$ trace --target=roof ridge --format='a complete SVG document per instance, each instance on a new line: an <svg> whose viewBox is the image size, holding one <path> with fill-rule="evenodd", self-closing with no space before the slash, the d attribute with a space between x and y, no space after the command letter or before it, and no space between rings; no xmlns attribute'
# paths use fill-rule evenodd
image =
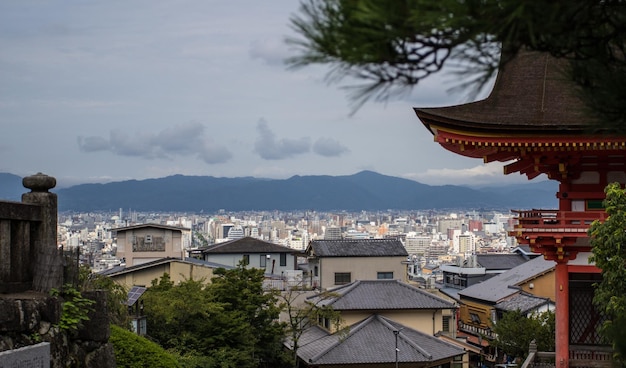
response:
<svg viewBox="0 0 626 368"><path fill-rule="evenodd" d="M420 332L399 323L397 323L403 326L401 329L398 329L394 326L384 317L380 316L379 319L383 325L393 331L398 331L398 338L400 338L423 355L429 359L432 359L432 355L425 350L414 342L409 339L406 335L402 334L402 330L407 329L417 332ZM377 316L379 315L375 314Z"/></svg>
<svg viewBox="0 0 626 368"><path fill-rule="evenodd" d="M342 339L338 338L328 348L312 357L309 362L314 362L318 360L335 348L347 340L351 337L358 331L363 328L371 322L378 314L373 314L368 317L360 322L358 324L355 329L350 328L346 337ZM338 331L331 335L333 336L339 333Z"/></svg>

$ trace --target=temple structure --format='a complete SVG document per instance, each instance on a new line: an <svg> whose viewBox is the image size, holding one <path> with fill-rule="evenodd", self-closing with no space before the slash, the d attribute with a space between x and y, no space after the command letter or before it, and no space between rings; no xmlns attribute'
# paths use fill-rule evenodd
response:
<svg viewBox="0 0 626 368"><path fill-rule="evenodd" d="M560 183L557 194L558 209L526 209L517 211L518 221L514 233L518 243L530 245L533 251L542 253L545 258L556 262L556 367L584 366L591 362L596 366L600 360L610 364L611 352L606 346L602 346L597 332L602 320L592 305L593 291L592 284L601 278L601 271L589 263L590 247L587 230L594 219L604 220L605 214L602 204L606 185L613 182L626 183L626 137L611 135L591 123L574 86L564 72L568 63L542 53L521 51L500 69L493 90L486 99L476 102L440 108L414 108L418 117L442 147L459 155L482 159L485 163L497 161L505 162L504 174L520 173L532 179L542 174Z"/></svg>

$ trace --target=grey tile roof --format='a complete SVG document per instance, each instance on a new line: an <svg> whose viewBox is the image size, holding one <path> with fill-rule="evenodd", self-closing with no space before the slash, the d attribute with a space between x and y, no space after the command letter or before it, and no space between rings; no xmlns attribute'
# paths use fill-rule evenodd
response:
<svg viewBox="0 0 626 368"><path fill-rule="evenodd" d="M200 252L204 254L213 254L217 253L224 254L262 253L301 253L294 249L276 244L251 237L243 237L245 238L236 239L220 243L210 245L206 247L199 248L195 253Z"/></svg>
<svg viewBox="0 0 626 368"><path fill-rule="evenodd" d="M330 305L336 310L395 310L418 309L448 309L455 308L454 304L428 292L403 282L396 280L361 280L330 290L334 294L338 296L327 299L322 299L318 296L313 296L308 299L312 302L321 305Z"/></svg>
<svg viewBox="0 0 626 368"><path fill-rule="evenodd" d="M173 262L186 263L190 263L212 268L218 268L233 269L234 267L213 262L210 262L199 260L192 258L186 258L183 260L179 258L166 257L160 259L140 264L127 267L123 266L118 266L99 272L100 275L113 276L127 273L132 272L136 270L149 268L160 265Z"/></svg>
<svg viewBox="0 0 626 368"><path fill-rule="evenodd" d="M314 255L318 257L369 257L392 256L408 256L406 249L400 241L396 239L344 239L340 240L314 240L310 242L306 252L313 251Z"/></svg>
<svg viewBox="0 0 626 368"><path fill-rule="evenodd" d="M487 270L509 270L526 262L529 259L518 253L511 254L477 254L476 256L478 264L483 267Z"/></svg>
<svg viewBox="0 0 626 368"><path fill-rule="evenodd" d="M495 307L496 309L504 311L514 311L519 310L522 314L526 314L531 311L540 307L547 304L553 304L549 298L543 298L535 296L530 294L524 293L518 293L496 304Z"/></svg>
<svg viewBox="0 0 626 368"><path fill-rule="evenodd" d="M188 231L191 229L187 228L174 226L158 224L150 223L146 224L142 224L134 225L124 227L114 228L110 231L117 232L132 230L146 228L156 228L175 231Z"/></svg>
<svg viewBox="0 0 626 368"><path fill-rule="evenodd" d="M546 260L542 257L537 257L507 271L490 278L480 283L473 285L462 290L458 294L462 297L468 297L493 303L497 303L503 299L518 292L518 288L510 288L517 286L526 281L552 270L555 266L555 262Z"/></svg>
<svg viewBox="0 0 626 368"><path fill-rule="evenodd" d="M395 336L394 331L398 331L398 361L402 363L417 363L417 366L429 366L436 362L450 359L455 356L465 354L463 349L407 327L377 314L374 314L362 321L350 326L347 334L337 333L316 339L306 344L301 345L298 351L298 356L310 364L320 366L338 364L381 364L395 362Z"/></svg>

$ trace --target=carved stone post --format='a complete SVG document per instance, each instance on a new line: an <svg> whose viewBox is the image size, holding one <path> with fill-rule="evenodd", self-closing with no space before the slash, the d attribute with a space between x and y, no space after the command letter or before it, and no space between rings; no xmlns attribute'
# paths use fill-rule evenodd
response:
<svg viewBox="0 0 626 368"><path fill-rule="evenodd" d="M33 262L32 266L33 276L33 290L44 292L49 292L52 288L61 289L63 282L63 262L62 255L57 247L57 195L48 191L56 186L56 179L38 172L37 174L23 178L23 186L32 191L22 195L22 202L41 206L42 221L31 230L31 240L33 249Z"/></svg>

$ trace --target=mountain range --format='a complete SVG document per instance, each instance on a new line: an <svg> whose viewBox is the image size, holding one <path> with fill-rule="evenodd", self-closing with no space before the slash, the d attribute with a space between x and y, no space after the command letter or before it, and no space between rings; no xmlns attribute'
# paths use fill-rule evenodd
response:
<svg viewBox="0 0 626 368"><path fill-rule="evenodd" d="M474 188L454 185L432 186L411 180L388 176L369 171L363 171L352 175L342 176L296 176L286 179L264 179L251 177L221 178L206 176L189 176L177 175L154 179L120 181L103 184L83 184L53 190L58 196L59 211L89 212L94 211L115 211L122 208L138 211L171 212L211 212L223 209L228 211L301 210L331 211L447 209L503 209L556 208L558 204L555 195L559 185L552 181L544 181L498 187ZM19 201L22 193L29 191L21 185L22 178L12 174L0 173L0 199Z"/></svg>

